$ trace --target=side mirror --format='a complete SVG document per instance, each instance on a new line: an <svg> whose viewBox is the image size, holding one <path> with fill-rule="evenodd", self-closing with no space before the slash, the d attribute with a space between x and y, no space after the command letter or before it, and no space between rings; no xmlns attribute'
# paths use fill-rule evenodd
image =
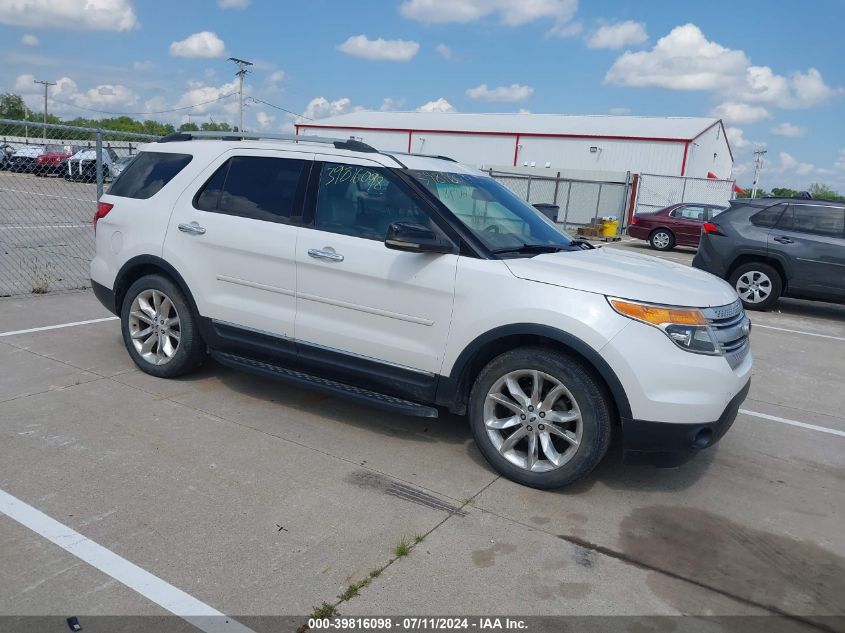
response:
<svg viewBox="0 0 845 633"><path fill-rule="evenodd" d="M455 249L454 245L448 240L440 238L430 228L417 224L402 222L393 222L388 228L387 235L384 243L387 248L406 252L429 253L453 253Z"/></svg>

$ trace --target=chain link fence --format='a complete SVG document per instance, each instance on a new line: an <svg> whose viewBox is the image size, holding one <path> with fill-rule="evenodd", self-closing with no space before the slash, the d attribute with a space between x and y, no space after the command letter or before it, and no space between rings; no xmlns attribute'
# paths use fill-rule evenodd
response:
<svg viewBox="0 0 845 633"><path fill-rule="evenodd" d="M728 206L729 202L734 196L734 181L703 178L682 177L647 174L641 174L638 182L635 207L635 213L655 211L673 204L684 202Z"/></svg>
<svg viewBox="0 0 845 633"><path fill-rule="evenodd" d="M94 254L93 216L99 196L136 152L139 145L157 137L114 131L0 119L0 297L89 287L89 264Z"/></svg>
<svg viewBox="0 0 845 633"><path fill-rule="evenodd" d="M487 172L494 178L530 204L550 204L559 207L556 220L566 231L574 231L579 227L592 225L602 217L613 216L620 220L624 218L629 198L629 183L570 179L556 176L518 174L491 169Z"/></svg>

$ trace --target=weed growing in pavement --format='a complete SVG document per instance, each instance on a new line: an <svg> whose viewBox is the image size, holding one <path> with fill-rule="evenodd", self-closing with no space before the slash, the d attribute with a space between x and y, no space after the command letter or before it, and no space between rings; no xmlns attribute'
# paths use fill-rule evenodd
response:
<svg viewBox="0 0 845 633"><path fill-rule="evenodd" d="M425 536L426 535L420 534L416 534L413 540L415 545L420 543L424 540Z"/></svg>
<svg viewBox="0 0 845 633"><path fill-rule="evenodd" d="M312 612L312 617L316 619L320 619L329 618L334 616L338 614L337 610L335 606L324 601L320 606L314 608Z"/></svg>
<svg viewBox="0 0 845 633"><path fill-rule="evenodd" d="M399 543L395 546L394 551L395 556L398 558L406 556L410 553L411 546L406 537L402 537Z"/></svg>

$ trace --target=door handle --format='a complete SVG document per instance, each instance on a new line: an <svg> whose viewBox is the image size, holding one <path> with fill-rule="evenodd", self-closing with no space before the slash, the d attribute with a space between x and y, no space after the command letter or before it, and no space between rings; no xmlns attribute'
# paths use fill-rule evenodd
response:
<svg viewBox="0 0 845 633"><path fill-rule="evenodd" d="M309 249L307 252L310 257L332 262L340 262L344 261L344 256L335 252L333 248L328 246L321 249Z"/></svg>
<svg viewBox="0 0 845 633"><path fill-rule="evenodd" d="M202 235L206 233L206 229L198 224L196 221L193 221L189 223L183 223L178 225L178 229L183 232L190 234L197 235Z"/></svg>
<svg viewBox="0 0 845 633"><path fill-rule="evenodd" d="M791 244L795 242L791 239L787 237L783 236L777 236L779 237L774 237L773 240L782 244Z"/></svg>

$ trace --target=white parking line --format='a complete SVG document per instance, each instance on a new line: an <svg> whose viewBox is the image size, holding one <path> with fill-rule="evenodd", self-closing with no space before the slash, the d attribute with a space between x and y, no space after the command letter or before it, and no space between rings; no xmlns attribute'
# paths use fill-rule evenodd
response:
<svg viewBox="0 0 845 633"><path fill-rule="evenodd" d="M845 437L845 431L839 430L801 422L767 414L752 411L743 409L739 409L739 413L750 416L760 418L785 424L817 431L834 435Z"/></svg>
<svg viewBox="0 0 845 633"><path fill-rule="evenodd" d="M69 553L123 584L168 611L182 618L207 633L255 633L248 628L188 594L107 549L4 491L0 489L0 512L60 547Z"/></svg>
<svg viewBox="0 0 845 633"><path fill-rule="evenodd" d="M842 337L816 333L783 328L759 324L755 322L753 324L753 329L759 328L768 329L791 333L823 338L841 341L845 341L845 337Z"/></svg>
<svg viewBox="0 0 845 633"><path fill-rule="evenodd" d="M4 337L22 334L59 329L109 321L118 320L120 317L114 316L102 318L54 325L20 330L4 332L0 333L0 337Z"/></svg>

